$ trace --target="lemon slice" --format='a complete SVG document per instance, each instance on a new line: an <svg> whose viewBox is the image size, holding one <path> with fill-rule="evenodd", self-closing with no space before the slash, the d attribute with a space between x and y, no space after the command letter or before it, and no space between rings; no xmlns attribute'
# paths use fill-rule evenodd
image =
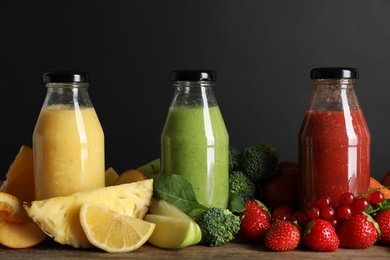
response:
<svg viewBox="0 0 390 260"><path fill-rule="evenodd" d="M137 218L122 214L117 213L101 206L89 204L82 204L80 211L80 219L81 225L87 237L91 244L107 252L113 253L130 252L139 248L147 241L152 234L155 228L155 224Z"/></svg>

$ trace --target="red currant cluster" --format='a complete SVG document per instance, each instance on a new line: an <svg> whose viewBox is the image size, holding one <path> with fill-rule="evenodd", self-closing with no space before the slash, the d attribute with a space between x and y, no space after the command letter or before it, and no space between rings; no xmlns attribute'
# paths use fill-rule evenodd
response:
<svg viewBox="0 0 390 260"><path fill-rule="evenodd" d="M384 200L384 195L380 190L371 192L368 197L361 195L356 197L353 193L347 192L344 193L339 196L338 203L336 207L332 206L332 202L329 196L322 196L317 200L308 202L307 206L305 211L299 211L295 213L296 220L301 227L304 227L310 220L317 219L323 219L328 221L336 228L342 219L346 219L351 217L355 214L362 212L368 209L370 205L375 206L380 203Z"/></svg>

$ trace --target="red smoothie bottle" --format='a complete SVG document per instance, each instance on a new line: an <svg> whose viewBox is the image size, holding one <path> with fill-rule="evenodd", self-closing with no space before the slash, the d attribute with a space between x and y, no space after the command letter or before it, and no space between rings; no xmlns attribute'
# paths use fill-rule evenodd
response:
<svg viewBox="0 0 390 260"><path fill-rule="evenodd" d="M357 195L367 190L370 179L370 147L371 139L369 130L355 91L354 86L359 73L357 69L344 67L328 67L324 68L316 68L311 71L311 77L315 87L307 110L299 132L298 140L299 154L299 164L301 176L300 187L300 208L305 209L307 202L315 200L322 196L330 196L333 206L337 205L339 195L345 192L350 192Z"/></svg>

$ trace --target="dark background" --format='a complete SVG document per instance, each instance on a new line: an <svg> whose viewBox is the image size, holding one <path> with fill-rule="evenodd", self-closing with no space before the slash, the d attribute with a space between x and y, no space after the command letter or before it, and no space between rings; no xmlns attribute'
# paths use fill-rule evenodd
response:
<svg viewBox="0 0 390 260"><path fill-rule="evenodd" d="M372 137L372 175L379 178L390 169L390 101L389 71L390 49L390 1L338 0L317 1L313 0L295 1L280 0L258 1L232 1L228 0L204 1L15 1L4 1L0 1L0 85L1 89L0 116L1 128L0 151L0 177L5 174L22 144L31 146L34 127L46 93L42 78L43 72L60 70L81 70L89 72L91 79L90 95L105 132L106 146L106 167L112 167L120 173L130 168L135 168L160 156L160 136L173 94L170 78L171 71L178 69L211 69L217 72L218 78L215 93L230 135L230 144L242 148L263 141L272 143L279 148L282 160L297 160L297 134L313 88L309 75L311 68L326 66L351 66L359 69L361 75L356 88Z"/></svg>

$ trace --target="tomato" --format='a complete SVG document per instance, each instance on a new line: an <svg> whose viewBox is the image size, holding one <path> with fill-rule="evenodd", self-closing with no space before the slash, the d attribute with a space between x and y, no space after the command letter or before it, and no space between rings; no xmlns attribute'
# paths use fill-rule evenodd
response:
<svg viewBox="0 0 390 260"><path fill-rule="evenodd" d="M274 208L282 205L289 206L295 209L298 207L299 199L299 174L298 163L290 161L282 161L278 163L278 170L276 174L266 179L261 183L262 195L262 201L267 207Z"/></svg>

